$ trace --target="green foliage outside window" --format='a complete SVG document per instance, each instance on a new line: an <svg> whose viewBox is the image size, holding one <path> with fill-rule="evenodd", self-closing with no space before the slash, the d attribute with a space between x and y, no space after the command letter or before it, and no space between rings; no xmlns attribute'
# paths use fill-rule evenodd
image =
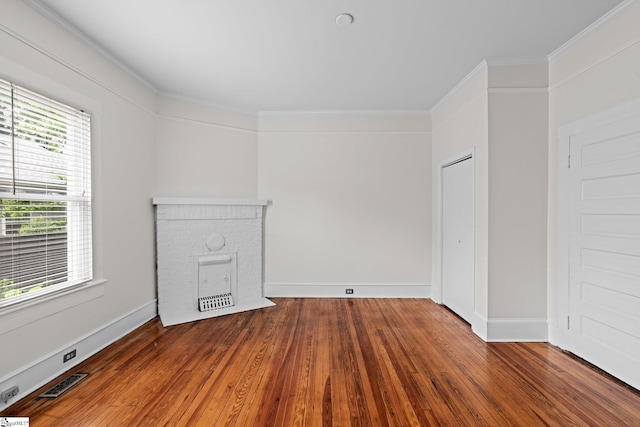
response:
<svg viewBox="0 0 640 427"><path fill-rule="evenodd" d="M16 289L13 281L9 279L4 278L0 280L0 299L8 298L20 295L26 293L36 291L42 289L45 284L29 288L30 289Z"/></svg>
<svg viewBox="0 0 640 427"><path fill-rule="evenodd" d="M50 233L58 231L64 231L67 223L66 219L65 202L35 202L20 200L14 200L4 199L0 205L0 218L5 218L10 219L10 222L20 226L17 234L24 235L46 233Z"/></svg>

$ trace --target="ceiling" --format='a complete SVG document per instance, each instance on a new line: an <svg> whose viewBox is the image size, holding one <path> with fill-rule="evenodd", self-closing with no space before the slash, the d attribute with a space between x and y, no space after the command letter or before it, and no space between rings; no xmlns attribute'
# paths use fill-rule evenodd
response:
<svg viewBox="0 0 640 427"><path fill-rule="evenodd" d="M243 111L267 111L428 110L483 60L541 60L618 4L621 0L240 0L27 0L34 6L83 36L160 93ZM336 26L336 16L344 12L352 14L355 21L348 27Z"/></svg>

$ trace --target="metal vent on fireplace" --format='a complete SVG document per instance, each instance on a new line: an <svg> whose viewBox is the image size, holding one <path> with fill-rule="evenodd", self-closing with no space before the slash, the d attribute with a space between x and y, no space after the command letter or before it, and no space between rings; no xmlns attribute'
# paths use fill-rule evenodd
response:
<svg viewBox="0 0 640 427"><path fill-rule="evenodd" d="M224 294L201 297L199 299L199 312L207 311L230 307L234 305L233 299L231 293L226 293Z"/></svg>

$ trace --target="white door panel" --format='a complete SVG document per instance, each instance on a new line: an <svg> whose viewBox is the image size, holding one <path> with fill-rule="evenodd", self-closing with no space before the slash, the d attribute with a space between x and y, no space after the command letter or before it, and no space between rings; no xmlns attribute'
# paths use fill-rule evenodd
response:
<svg viewBox="0 0 640 427"><path fill-rule="evenodd" d="M582 217L582 231L583 235L590 235L596 237L640 237L640 215L625 213L608 213L604 212L599 214L584 214ZM617 207L616 211L620 211L621 207Z"/></svg>
<svg viewBox="0 0 640 427"><path fill-rule="evenodd" d="M570 137L569 206L569 302L571 350L635 387L640 388L640 115L592 130L576 134Z"/></svg>
<svg viewBox="0 0 640 427"><path fill-rule="evenodd" d="M442 230L443 236L442 259L442 300L444 304L455 312L467 322L472 323L474 310L474 208L473 182L473 162L470 158L460 162L444 167L442 171Z"/></svg>

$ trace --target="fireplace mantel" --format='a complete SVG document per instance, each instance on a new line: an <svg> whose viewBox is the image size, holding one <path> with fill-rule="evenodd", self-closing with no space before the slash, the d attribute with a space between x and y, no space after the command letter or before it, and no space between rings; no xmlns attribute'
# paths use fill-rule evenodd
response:
<svg viewBox="0 0 640 427"><path fill-rule="evenodd" d="M248 199L222 199L157 197L153 199L156 216L157 272L158 288L158 311L162 322L165 326L275 305L263 296L263 210L269 201Z"/></svg>
<svg viewBox="0 0 640 427"><path fill-rule="evenodd" d="M225 198L190 198L168 197L156 197L152 199L154 205L216 205L239 206L265 206L269 204L269 201L265 200Z"/></svg>

